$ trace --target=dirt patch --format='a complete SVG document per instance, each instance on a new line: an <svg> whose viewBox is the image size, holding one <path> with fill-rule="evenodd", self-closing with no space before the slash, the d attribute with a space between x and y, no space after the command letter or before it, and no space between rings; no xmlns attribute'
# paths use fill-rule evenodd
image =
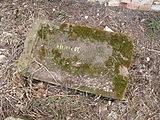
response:
<svg viewBox="0 0 160 120"><path fill-rule="evenodd" d="M14 0L0 0L0 45L1 53L7 57L6 61L0 64L1 65L0 72L0 97L1 102L0 106L0 118L2 119L10 115L25 116L33 119L40 120L47 119L45 120L58 119L83 119L81 120L89 119L93 120L102 119L100 120L109 119L125 119L129 120L138 119L151 119L158 120L160 117L159 101L160 89L160 40L149 36L147 31L149 21L159 16L160 13L156 12L149 12L139 11L118 7L110 7L96 3L88 3L83 0L77 0L51 1L45 0L40 1L34 0L30 1L20 0L22 1ZM63 20L72 23L90 26L103 29L107 26L116 32L129 34L130 37L134 39L135 48L134 49L134 53L133 64L131 68L129 85L127 91L127 101L115 101L101 100L98 96L84 97L89 94L81 93L78 94L72 91L66 90L62 88L47 84L45 90L49 91L50 94L41 98L37 98L37 90L33 88L36 83L33 83L30 79L23 83L20 83L21 78L15 72L18 58L23 49L23 44L26 37L26 33L35 19L38 18L45 18L51 20L55 20L60 14L63 16ZM52 109L47 110L50 106Z"/></svg>

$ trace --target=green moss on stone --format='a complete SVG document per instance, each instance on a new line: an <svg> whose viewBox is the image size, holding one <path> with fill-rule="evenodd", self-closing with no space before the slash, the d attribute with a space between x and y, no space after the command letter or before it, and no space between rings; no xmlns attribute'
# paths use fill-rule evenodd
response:
<svg viewBox="0 0 160 120"><path fill-rule="evenodd" d="M128 81L126 77L119 75L115 75L113 78L114 90L115 95L116 93L117 98L121 98L119 99L123 98L125 91L126 88L128 84Z"/></svg>
<svg viewBox="0 0 160 120"><path fill-rule="evenodd" d="M76 87L72 87L72 89L80 90L81 91L90 93L98 95L103 95L101 96L109 97L115 99L117 99L116 96L115 97L112 93L104 91L105 90L99 89L95 89L85 86L74 86Z"/></svg>
<svg viewBox="0 0 160 120"><path fill-rule="evenodd" d="M106 32L102 30L98 30L98 29L85 26L79 25L74 25L72 31L72 32L77 34L77 37L80 37L85 39L90 38L90 41L96 42L101 41L99 42L104 42L106 38Z"/></svg>
<svg viewBox="0 0 160 120"><path fill-rule="evenodd" d="M52 50L54 57L53 55L53 59L52 59L55 64L63 70L67 71L67 72L76 74L79 75L83 75L81 76L85 75L96 76L100 74L105 74L106 70L107 71L105 68L99 67L94 67L87 63L84 63L77 66L78 65L75 65L78 60L79 60L76 56L72 58L63 58L62 55L58 49L54 49Z"/></svg>
<svg viewBox="0 0 160 120"><path fill-rule="evenodd" d="M39 49L38 53L40 60L44 59L46 55L46 50L44 46L41 46L40 51Z"/></svg>
<svg viewBox="0 0 160 120"><path fill-rule="evenodd" d="M49 30L49 25L44 23L40 25L40 29L37 31L38 37L40 37L42 39L46 39L47 35L50 31Z"/></svg>
<svg viewBox="0 0 160 120"><path fill-rule="evenodd" d="M118 51L125 57L129 59L131 59L131 57L133 53L133 41L129 39L127 35L118 33L111 33L101 30L94 28L89 27L80 25L74 25L73 28L72 32L77 34L78 37L81 37L85 39L88 38L90 38L91 41L96 42L100 41L101 42L105 42L105 41L109 43L113 47L114 51Z"/></svg>

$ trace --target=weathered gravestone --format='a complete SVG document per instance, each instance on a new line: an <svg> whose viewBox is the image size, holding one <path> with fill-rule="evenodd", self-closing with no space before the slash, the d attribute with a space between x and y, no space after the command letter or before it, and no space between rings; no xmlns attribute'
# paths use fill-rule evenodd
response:
<svg viewBox="0 0 160 120"><path fill-rule="evenodd" d="M123 99L125 94L125 90L129 81L127 77L128 73L128 68L130 67L133 51L133 41L131 40L124 34L107 32L102 30L85 26L68 24L64 23L57 26L52 23L48 21L41 20L37 20L33 25L24 44L24 50L20 57L18 65L19 70L22 75L26 77L32 75L34 79L36 79L58 85L64 86L69 88L78 90L115 99Z"/></svg>

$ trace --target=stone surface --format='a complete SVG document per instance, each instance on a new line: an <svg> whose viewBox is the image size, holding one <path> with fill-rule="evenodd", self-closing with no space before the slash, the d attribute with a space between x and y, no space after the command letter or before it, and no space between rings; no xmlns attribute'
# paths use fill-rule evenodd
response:
<svg viewBox="0 0 160 120"><path fill-rule="evenodd" d="M57 25L48 21L37 20L33 25L29 33L24 45L24 50L20 57L18 65L19 70L23 76L27 76L32 75L36 79L54 84L59 85L70 88L107 97L115 99L124 99L125 92L128 82L128 70L130 66L133 52L133 42L127 35L118 33L110 32L89 27L80 25L74 25L66 23L61 24Z"/></svg>
<svg viewBox="0 0 160 120"><path fill-rule="evenodd" d="M4 55L0 55L0 63L2 63L6 60L6 56Z"/></svg>

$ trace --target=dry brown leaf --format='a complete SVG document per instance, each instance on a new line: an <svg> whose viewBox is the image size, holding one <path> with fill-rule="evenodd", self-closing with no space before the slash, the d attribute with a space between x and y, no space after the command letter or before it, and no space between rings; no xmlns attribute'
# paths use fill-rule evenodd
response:
<svg viewBox="0 0 160 120"><path fill-rule="evenodd" d="M36 97L39 98L44 98L48 96L48 91L44 89L38 89L36 93Z"/></svg>
<svg viewBox="0 0 160 120"><path fill-rule="evenodd" d="M34 67L35 69L39 69L41 66L39 64L35 64Z"/></svg>
<svg viewBox="0 0 160 120"><path fill-rule="evenodd" d="M35 87L35 89L44 89L45 87L46 86L42 83L44 82L39 82Z"/></svg>

